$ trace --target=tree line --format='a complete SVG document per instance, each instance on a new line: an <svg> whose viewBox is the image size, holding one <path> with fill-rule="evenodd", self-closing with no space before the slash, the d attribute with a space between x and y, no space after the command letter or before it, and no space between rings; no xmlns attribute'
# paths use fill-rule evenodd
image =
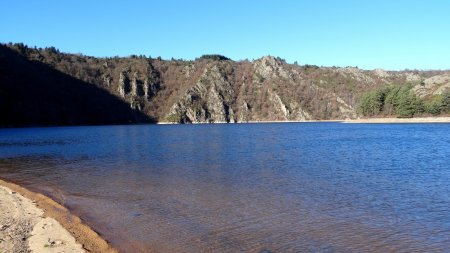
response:
<svg viewBox="0 0 450 253"><path fill-rule="evenodd" d="M361 98L358 108L359 113L365 116L387 116L408 117L412 117L416 115L431 114L431 115L450 114L450 92L446 92L442 94L430 96L425 98L421 98L416 95L411 86L390 86L381 88L365 93Z"/></svg>

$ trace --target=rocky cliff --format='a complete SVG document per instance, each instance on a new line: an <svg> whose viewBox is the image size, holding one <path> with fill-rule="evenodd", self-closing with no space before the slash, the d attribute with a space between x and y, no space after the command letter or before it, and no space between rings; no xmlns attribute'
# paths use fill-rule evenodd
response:
<svg viewBox="0 0 450 253"><path fill-rule="evenodd" d="M141 56L98 58L76 54L61 53L54 48L39 49L27 47L21 44L1 45L3 60L0 66L1 90L4 97L10 91L3 88L7 83L16 82L8 76L9 69L5 67L9 62L7 51L13 52L32 64L39 64L55 71L42 73L38 82L32 85L45 87L44 80L52 80L48 75L61 74L78 81L82 85L97 89L126 105L136 120L127 122L141 122L145 117L160 122L189 123L199 123L265 121L296 121L320 119L339 119L354 118L358 116L356 108L362 93L390 84L414 86L418 95L447 89L449 72L441 71L406 71L362 70L355 67L345 68L290 64L280 58L268 56L251 61L233 61L223 57L202 57L193 61L179 60L166 60ZM63 83L55 83L51 90L47 89L47 93L54 93L56 89L66 89ZM121 113L111 106L106 114L115 115ZM28 66L15 66L17 72L27 72ZM9 105L2 105L4 111L15 111ZM34 97L39 100L44 98Z"/></svg>

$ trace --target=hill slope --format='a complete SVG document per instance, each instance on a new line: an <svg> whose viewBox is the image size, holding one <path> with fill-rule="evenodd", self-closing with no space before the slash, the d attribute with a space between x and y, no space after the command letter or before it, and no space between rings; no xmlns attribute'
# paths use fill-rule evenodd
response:
<svg viewBox="0 0 450 253"><path fill-rule="evenodd" d="M149 116L139 111L130 109L129 105L120 99L101 88L57 70L42 62L30 60L7 47L0 46L0 115L0 126L21 126L74 125L118 124L144 122L155 122Z"/></svg>
<svg viewBox="0 0 450 253"><path fill-rule="evenodd" d="M427 93L427 86L433 87L433 93L440 89L437 85L423 85L424 81L439 75L444 76L450 73L442 71L403 71L397 72L378 70L370 71L353 68L320 67L307 65L301 66L287 63L279 58L268 56L252 61L233 61L221 56L204 56L194 61L172 60L168 61L140 56L101 58L62 53L54 48L38 49L29 48L21 44L0 45L0 85L1 111L4 116L1 125L46 124L100 124L150 122L154 120L161 122L195 123L302 120L319 119L337 119L354 118L358 116L357 106L364 93L378 88L394 84L415 87L418 92Z"/></svg>

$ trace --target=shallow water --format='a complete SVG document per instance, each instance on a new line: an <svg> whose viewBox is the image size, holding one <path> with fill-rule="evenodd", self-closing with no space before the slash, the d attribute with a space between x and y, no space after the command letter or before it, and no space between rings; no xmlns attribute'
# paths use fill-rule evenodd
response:
<svg viewBox="0 0 450 253"><path fill-rule="evenodd" d="M0 176L49 195L64 204L123 252L301 252L450 252L450 124L392 124L286 123L282 124L156 125L5 129L0 130Z"/></svg>

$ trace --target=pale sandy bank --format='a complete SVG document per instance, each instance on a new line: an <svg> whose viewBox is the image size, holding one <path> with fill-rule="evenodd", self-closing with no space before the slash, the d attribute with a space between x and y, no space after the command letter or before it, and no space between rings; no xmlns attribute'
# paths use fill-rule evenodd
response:
<svg viewBox="0 0 450 253"><path fill-rule="evenodd" d="M345 120L341 122L343 123L450 123L450 117L419 117L415 118L371 118L361 119Z"/></svg>
<svg viewBox="0 0 450 253"><path fill-rule="evenodd" d="M44 195L35 193L17 185L0 180L0 253L18 252L52 253L107 252L116 252L100 236L85 225L81 221L78 217L71 215L67 209Z"/></svg>
<svg viewBox="0 0 450 253"><path fill-rule="evenodd" d="M344 120L339 120L335 119L337 120L296 120L298 121L293 120L289 120L269 121L245 121L233 123L221 122L216 122L212 123L206 122L200 122L188 123L191 124L200 124L198 125L207 124L246 124L265 123L307 123L326 122L341 122ZM181 123L167 122L158 122L155 124L162 125L176 125Z"/></svg>

